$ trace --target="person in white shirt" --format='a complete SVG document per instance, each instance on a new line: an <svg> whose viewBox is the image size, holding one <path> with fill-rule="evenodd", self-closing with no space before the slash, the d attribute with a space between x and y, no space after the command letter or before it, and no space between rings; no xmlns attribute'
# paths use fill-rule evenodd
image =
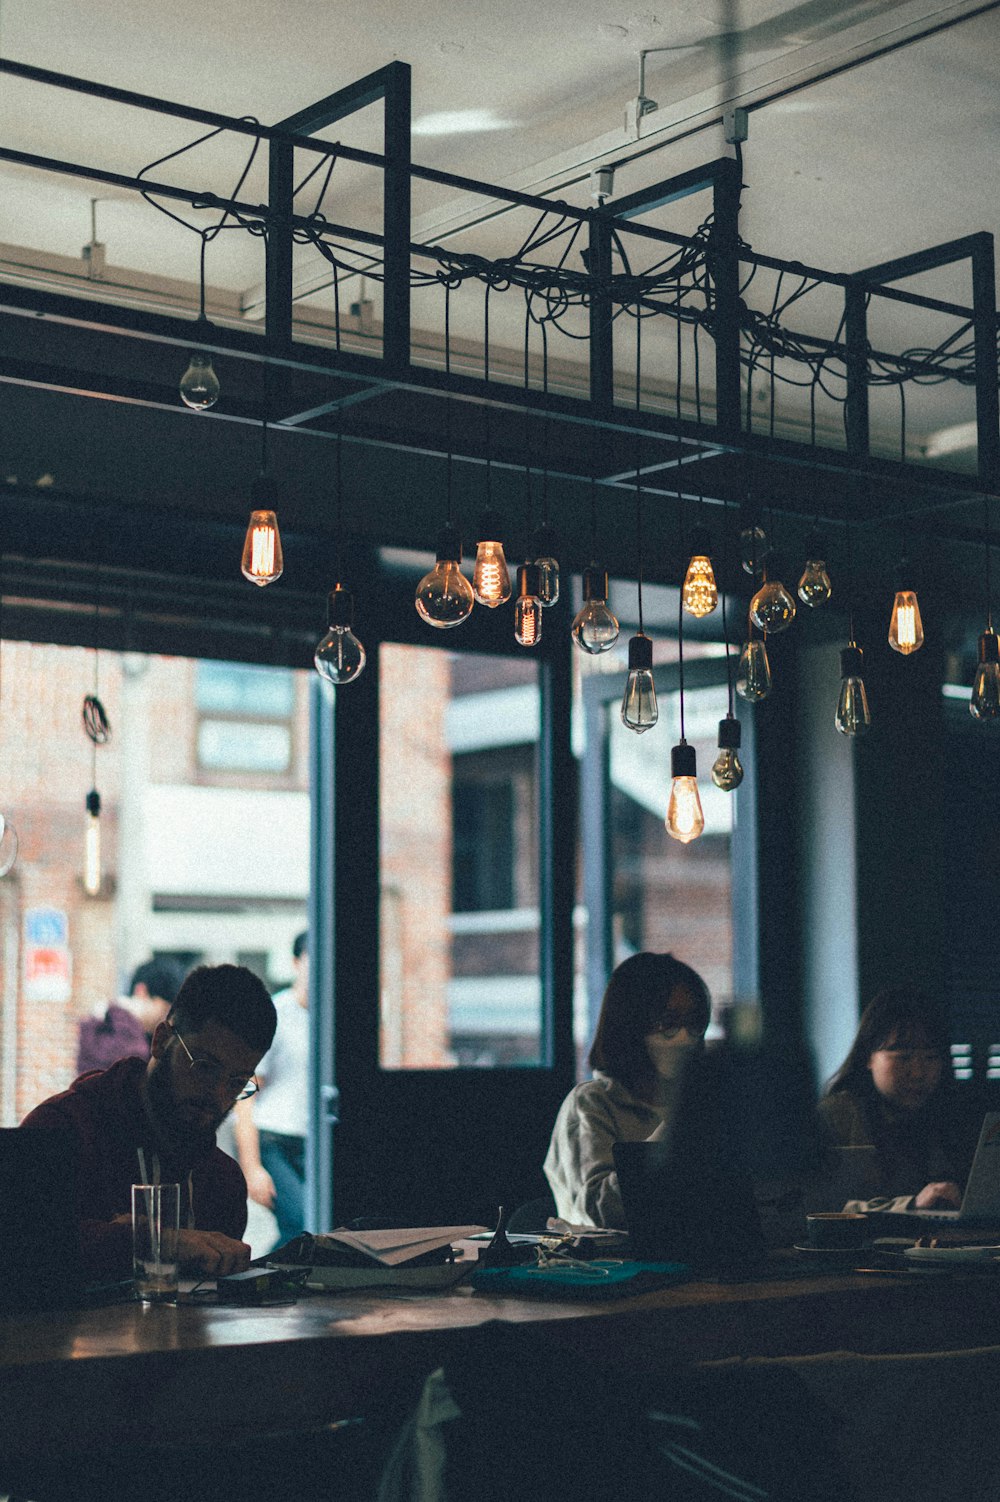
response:
<svg viewBox="0 0 1000 1502"><path fill-rule="evenodd" d="M274 1212L281 1246L304 1231L305 1149L307 1130L307 1089L309 1046L308 983L308 932L297 934L293 946L294 979L289 987L273 996L278 1021L273 1044L261 1061L256 1075L260 1088L257 1096L238 1105L234 1114L237 1154L246 1179L250 1199Z"/></svg>
<svg viewBox="0 0 1000 1502"><path fill-rule="evenodd" d="M701 1049L710 1018L711 1000L707 986L697 972L671 955L642 951L617 966L606 988L589 1060L595 1077L576 1086L560 1106L544 1166L559 1217L570 1224L625 1229L625 1217L612 1153L615 1141L663 1140L673 1117L680 1076L692 1051Z"/></svg>

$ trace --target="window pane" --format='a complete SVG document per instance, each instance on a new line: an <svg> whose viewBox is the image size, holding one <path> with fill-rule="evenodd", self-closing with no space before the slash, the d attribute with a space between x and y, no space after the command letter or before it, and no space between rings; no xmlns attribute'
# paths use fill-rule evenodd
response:
<svg viewBox="0 0 1000 1502"><path fill-rule="evenodd" d="M198 724L198 759L200 767L211 770L278 772L288 770L291 759L291 734L288 725L205 719Z"/></svg>
<svg viewBox="0 0 1000 1502"><path fill-rule="evenodd" d="M539 971L537 752L539 713L538 666L523 660L446 652L440 648L387 645L380 652L381 1066L395 1069L536 1064L540 1061L541 992Z"/></svg>
<svg viewBox="0 0 1000 1502"><path fill-rule="evenodd" d="M288 669L259 667L253 665L206 660L198 662L196 677L196 704L201 712L270 718L286 718L292 715L294 707L294 684L292 672Z"/></svg>

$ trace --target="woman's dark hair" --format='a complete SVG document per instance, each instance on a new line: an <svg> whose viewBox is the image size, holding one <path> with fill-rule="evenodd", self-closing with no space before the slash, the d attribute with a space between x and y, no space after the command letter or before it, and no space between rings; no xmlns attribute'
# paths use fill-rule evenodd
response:
<svg viewBox="0 0 1000 1502"><path fill-rule="evenodd" d="M646 1050L645 1036L666 1017L671 996L678 987L687 992L695 1008L695 1019L702 1029L709 1024L711 1009L711 998L706 984L696 971L669 953L642 952L632 956L616 967L607 985L589 1057L591 1067L615 1078L635 1094L642 1096L648 1094L653 1083L654 1071Z"/></svg>
<svg viewBox="0 0 1000 1502"><path fill-rule="evenodd" d="M274 1005L264 983L247 967L228 964L200 966L191 971L182 983L167 1019L195 1033L209 1021L217 1021L261 1053L269 1048L274 1036L277 1018Z"/></svg>
<svg viewBox="0 0 1000 1502"><path fill-rule="evenodd" d="M913 987L897 986L880 990L863 1010L856 1035L848 1055L827 1086L826 1095L847 1090L861 1097L874 1090L868 1066L871 1054L889 1045L901 1048L929 1048L940 1054L943 1065L948 1066L950 1051L947 1013L931 996ZM948 1088L951 1076L950 1068L944 1067L938 1091Z"/></svg>

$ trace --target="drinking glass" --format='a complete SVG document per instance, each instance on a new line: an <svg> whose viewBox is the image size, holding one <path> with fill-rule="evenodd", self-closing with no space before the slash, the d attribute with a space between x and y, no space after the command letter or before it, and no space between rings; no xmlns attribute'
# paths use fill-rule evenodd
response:
<svg viewBox="0 0 1000 1502"><path fill-rule="evenodd" d="M136 1291L144 1303L175 1303L178 1291L178 1243L180 1187L178 1183L134 1184L132 1188L133 1270Z"/></svg>

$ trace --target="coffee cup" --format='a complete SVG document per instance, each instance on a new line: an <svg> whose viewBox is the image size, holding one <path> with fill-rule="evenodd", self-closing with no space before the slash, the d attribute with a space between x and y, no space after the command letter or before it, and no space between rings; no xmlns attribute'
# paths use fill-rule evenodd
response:
<svg viewBox="0 0 1000 1502"><path fill-rule="evenodd" d="M866 1234L867 1216L858 1212L818 1212L805 1215L809 1245L817 1249L840 1249L859 1248L863 1243Z"/></svg>

